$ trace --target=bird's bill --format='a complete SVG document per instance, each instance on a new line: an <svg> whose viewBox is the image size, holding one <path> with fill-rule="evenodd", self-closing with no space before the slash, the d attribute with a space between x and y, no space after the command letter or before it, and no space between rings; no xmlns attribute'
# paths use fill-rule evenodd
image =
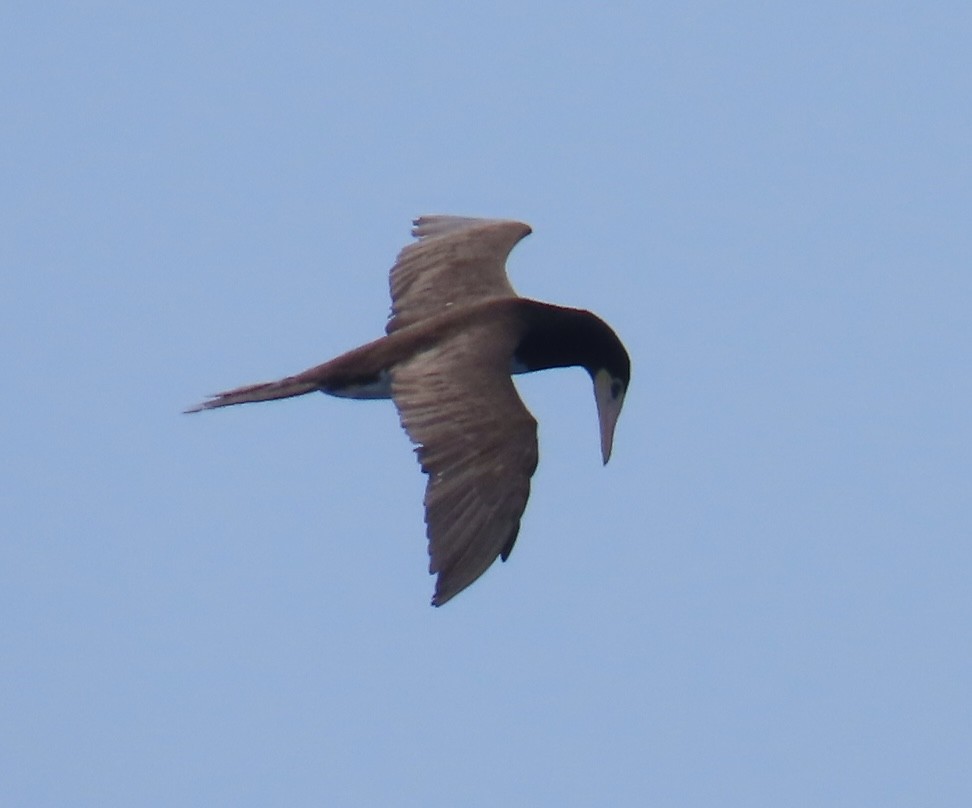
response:
<svg viewBox="0 0 972 808"><path fill-rule="evenodd" d="M616 396L612 395L612 389L615 385L615 380L607 370L602 369L597 372L594 378L594 389L599 423L602 458L604 465L610 459L613 443L613 437L616 425L623 403L625 393L623 386Z"/></svg>

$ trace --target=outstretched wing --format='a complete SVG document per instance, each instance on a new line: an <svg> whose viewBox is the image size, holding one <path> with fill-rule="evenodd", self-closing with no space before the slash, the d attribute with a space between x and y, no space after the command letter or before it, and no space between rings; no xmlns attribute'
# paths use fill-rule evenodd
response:
<svg viewBox="0 0 972 808"><path fill-rule="evenodd" d="M500 555L505 561L513 546L529 494L530 480L538 461L537 423L519 398L510 376L508 339L501 324L476 325L401 365L393 371L392 392L404 428L413 442L423 470L429 475L424 502L430 558L430 573L438 575L432 605L441 605L475 581Z"/></svg>
<svg viewBox="0 0 972 808"><path fill-rule="evenodd" d="M385 331L389 333L444 311L453 306L468 304L492 297L508 297L516 295L506 275L505 262L514 245L531 232L531 228L522 222L435 215L416 218L412 234L419 240L403 248L390 272L391 314Z"/></svg>

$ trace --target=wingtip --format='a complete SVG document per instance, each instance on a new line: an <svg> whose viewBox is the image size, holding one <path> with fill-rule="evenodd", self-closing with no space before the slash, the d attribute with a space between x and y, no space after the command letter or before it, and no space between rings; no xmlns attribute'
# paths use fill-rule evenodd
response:
<svg viewBox="0 0 972 808"><path fill-rule="evenodd" d="M442 606L449 601L459 593L458 591L446 591L437 585L435 592L432 597L430 603L431 606L438 608Z"/></svg>
<svg viewBox="0 0 972 808"><path fill-rule="evenodd" d="M532 227L525 223L510 219L473 217L444 214L424 214L413 219L411 235L419 239L443 236L469 229L479 229L499 226L504 228L515 227L519 230L519 234L513 243L532 233Z"/></svg>
<svg viewBox="0 0 972 808"><path fill-rule="evenodd" d="M441 592L437 590L433 595L430 601L430 605L433 607L438 608L445 604L452 596L443 597Z"/></svg>

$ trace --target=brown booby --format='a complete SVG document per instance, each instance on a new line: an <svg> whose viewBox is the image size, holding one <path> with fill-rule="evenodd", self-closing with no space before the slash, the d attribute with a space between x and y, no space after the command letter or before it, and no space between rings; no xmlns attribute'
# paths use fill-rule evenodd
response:
<svg viewBox="0 0 972 808"><path fill-rule="evenodd" d="M610 458L615 427L630 379L630 357L611 327L589 311L557 306L519 297L508 280L504 264L513 247L532 230L521 222L434 215L416 218L412 234L419 240L403 248L390 272L391 310L385 336L296 375L277 381L241 387L218 394L185 412L296 396L316 391L336 396L366 399L392 398L428 479L424 501L431 574L438 575L432 605L442 605L480 577L497 557L507 560L516 539L538 459L537 423L518 396L510 375L558 367L581 366L593 379L603 463Z"/></svg>

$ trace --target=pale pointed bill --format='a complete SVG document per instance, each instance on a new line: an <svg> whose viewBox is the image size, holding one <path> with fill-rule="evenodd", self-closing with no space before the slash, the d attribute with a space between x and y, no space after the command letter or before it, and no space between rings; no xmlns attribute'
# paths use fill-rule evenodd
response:
<svg viewBox="0 0 972 808"><path fill-rule="evenodd" d="M599 424L602 459L605 466L611 457L615 427L623 404L625 392L623 382L615 378L605 369L600 369L594 377L594 388Z"/></svg>

